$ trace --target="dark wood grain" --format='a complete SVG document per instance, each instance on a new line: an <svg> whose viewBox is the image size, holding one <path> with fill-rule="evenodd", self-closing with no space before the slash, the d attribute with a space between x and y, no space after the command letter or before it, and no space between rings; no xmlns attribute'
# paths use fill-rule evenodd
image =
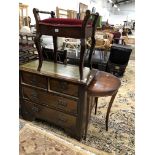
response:
<svg viewBox="0 0 155 155"><path fill-rule="evenodd" d="M50 90L52 90L66 94L77 97L78 96L78 92L79 88L78 89L79 86L75 84L68 82L60 80L58 80L50 78L49 81L50 86Z"/></svg>
<svg viewBox="0 0 155 155"><path fill-rule="evenodd" d="M119 79L113 75L109 73L101 71L98 71L88 88L87 90L88 94L87 100L87 104L90 104L90 100L89 102L90 97L93 98L91 97L95 98L94 102L95 106L95 115L97 112L97 107L98 97L102 97L111 96L111 99L108 106L106 117L106 130L108 130L108 123L110 111L114 100L119 88L121 84L121 83L120 79ZM85 137L86 139L88 125L89 119L90 118L89 114L91 110L89 109L90 105L88 105L87 110L87 119L86 128Z"/></svg>
<svg viewBox="0 0 155 155"><path fill-rule="evenodd" d="M29 102L25 100L22 102L22 106L23 108L22 113L24 113L24 118L28 119L29 120L33 120L37 118L48 121L48 122L53 123L60 126L64 128L69 128L69 129L74 131L76 128L76 117L60 112L46 107L44 106L42 106L38 104L32 103L34 102Z"/></svg>
<svg viewBox="0 0 155 155"><path fill-rule="evenodd" d="M39 57L38 72L41 69L43 60L42 51L41 47L40 40L41 35L46 35L53 36L54 50L54 62L57 62L57 37L63 37L72 38L81 39L81 44L80 59L79 68L80 76L80 80L82 80L84 79L83 74L84 59L85 47L85 39L89 38L90 37L92 38L92 42L91 51L92 53L94 46L95 41L94 43L95 36L94 38L96 27L96 23L99 16L99 14L97 13L91 14L89 10L86 11L84 19L81 26L67 24L67 26L63 24L58 24L52 23L54 24L48 23L46 23L40 20L39 12L40 13L50 13L46 11L39 11L38 9L34 8L33 11L36 22L36 30L37 28L35 42L38 51ZM91 19L92 19L92 23L90 26L89 21ZM92 55L90 55L90 61ZM55 18L53 15L52 18ZM93 17L95 18L90 18ZM90 66L91 68L91 65Z"/></svg>
<svg viewBox="0 0 155 155"><path fill-rule="evenodd" d="M40 76L32 73L26 72L22 72L21 76L22 78L22 82L28 84L42 88L47 89L47 78L44 76Z"/></svg>
<svg viewBox="0 0 155 155"><path fill-rule="evenodd" d="M63 110L64 112L68 112L72 114L77 114L77 105L78 101L63 97L64 96L59 96L56 94L52 93L48 93L42 90L32 88L24 86L23 87L23 97L31 101L39 104L44 105L50 108L54 108L58 110Z"/></svg>
<svg viewBox="0 0 155 155"><path fill-rule="evenodd" d="M39 64L38 60L35 60L28 63L24 64L20 66L20 70L25 71L31 73L35 73L37 75L43 76L42 75L50 77L57 79L64 80L66 80L73 83L78 84L76 83L86 85L90 82L94 76L94 70L91 70L91 72L89 68L86 68L88 67L83 68L83 75L84 79L82 80L80 80L80 77L79 70L78 66L70 65L66 65L50 62L45 60L40 71L37 71L38 65ZM90 79L91 76L91 80Z"/></svg>
<svg viewBox="0 0 155 155"><path fill-rule="evenodd" d="M51 62L44 62L40 71L37 71L38 61L34 61L20 66L20 96L21 110L23 118L31 121L37 118L44 120L50 123L53 123L62 128L71 136L77 139L77 140L81 140L86 130L85 126L87 126L87 88L93 79L96 73L96 70L91 70L91 72L89 68L84 68L84 74L85 79L81 82L77 66L59 64Z"/></svg>

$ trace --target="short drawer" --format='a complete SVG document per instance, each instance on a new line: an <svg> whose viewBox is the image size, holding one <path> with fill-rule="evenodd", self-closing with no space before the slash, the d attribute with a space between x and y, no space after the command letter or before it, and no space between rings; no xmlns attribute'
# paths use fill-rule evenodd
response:
<svg viewBox="0 0 155 155"><path fill-rule="evenodd" d="M37 75L32 73L24 72L22 72L22 82L26 83L27 84L28 84L42 88L47 89L47 78L44 76Z"/></svg>
<svg viewBox="0 0 155 155"><path fill-rule="evenodd" d="M34 118L37 118L42 119L49 122L53 123L62 127L65 128L75 131L76 127L76 117L60 112L46 107L41 105L36 104L32 102L29 102L24 100L22 103L22 107L21 107L23 112L28 115L29 115Z"/></svg>
<svg viewBox="0 0 155 155"><path fill-rule="evenodd" d="M53 93L45 92L45 91L32 88L24 86L23 87L23 97L28 99L33 102L35 102L39 104L45 105L52 108L60 109L67 112L74 114L77 114L77 100L74 100L60 96L57 95Z"/></svg>
<svg viewBox="0 0 155 155"><path fill-rule="evenodd" d="M66 94L77 97L78 96L78 92L79 86L75 84L64 81L52 79L49 79L50 87L51 91L52 90Z"/></svg>

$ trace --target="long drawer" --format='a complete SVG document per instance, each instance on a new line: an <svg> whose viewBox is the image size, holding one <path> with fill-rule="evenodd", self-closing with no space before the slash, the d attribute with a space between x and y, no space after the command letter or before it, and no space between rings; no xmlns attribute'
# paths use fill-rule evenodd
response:
<svg viewBox="0 0 155 155"><path fill-rule="evenodd" d="M44 76L37 75L32 73L24 72L22 72L22 82L26 83L27 84L28 84L42 88L47 89L48 84L47 83L47 78Z"/></svg>
<svg viewBox="0 0 155 155"><path fill-rule="evenodd" d="M31 117L42 119L55 124L67 129L75 131L76 129L76 117L60 112L46 107L44 106L39 105L32 102L30 102L23 100L22 105L22 110L25 114L30 115L31 115Z"/></svg>
<svg viewBox="0 0 155 155"><path fill-rule="evenodd" d="M55 79L50 78L52 79L49 79L50 87L51 91L52 90L66 94L77 97L78 96L78 92L79 86L75 84L69 82L57 80Z"/></svg>
<svg viewBox="0 0 155 155"><path fill-rule="evenodd" d="M60 96L56 95L57 94L47 92L42 90L32 88L25 86L23 86L23 97L26 98L31 101L34 102L44 105L45 105L51 108L61 109L62 110L73 114L77 114L77 102L79 101L75 100L74 100Z"/></svg>

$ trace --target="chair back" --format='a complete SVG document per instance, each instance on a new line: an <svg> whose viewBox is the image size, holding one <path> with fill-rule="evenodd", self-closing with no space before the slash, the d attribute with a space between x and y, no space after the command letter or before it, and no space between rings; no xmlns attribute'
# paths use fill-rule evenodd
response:
<svg viewBox="0 0 155 155"><path fill-rule="evenodd" d="M67 18L68 17L67 14L67 10L57 7L56 8L56 17L59 18Z"/></svg>
<svg viewBox="0 0 155 155"><path fill-rule="evenodd" d="M71 10L67 9L67 10L57 7L56 8L56 17L59 18L73 18L71 19L75 18L73 19L77 18L77 11L73 10Z"/></svg>

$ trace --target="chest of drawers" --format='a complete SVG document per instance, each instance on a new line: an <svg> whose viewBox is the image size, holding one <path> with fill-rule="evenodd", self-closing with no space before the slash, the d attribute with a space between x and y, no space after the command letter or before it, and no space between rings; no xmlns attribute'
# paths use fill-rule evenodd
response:
<svg viewBox="0 0 155 155"><path fill-rule="evenodd" d="M37 118L47 121L61 127L65 129L65 131L73 137L79 140L81 139L85 132L87 109L87 87L93 78L97 70L89 70L89 68L84 68L84 79L80 81L79 69L77 66L58 64L50 62L44 61L42 68L40 72L37 71L38 64L38 60L36 60L20 66L20 102L21 110L23 118L31 121Z"/></svg>

